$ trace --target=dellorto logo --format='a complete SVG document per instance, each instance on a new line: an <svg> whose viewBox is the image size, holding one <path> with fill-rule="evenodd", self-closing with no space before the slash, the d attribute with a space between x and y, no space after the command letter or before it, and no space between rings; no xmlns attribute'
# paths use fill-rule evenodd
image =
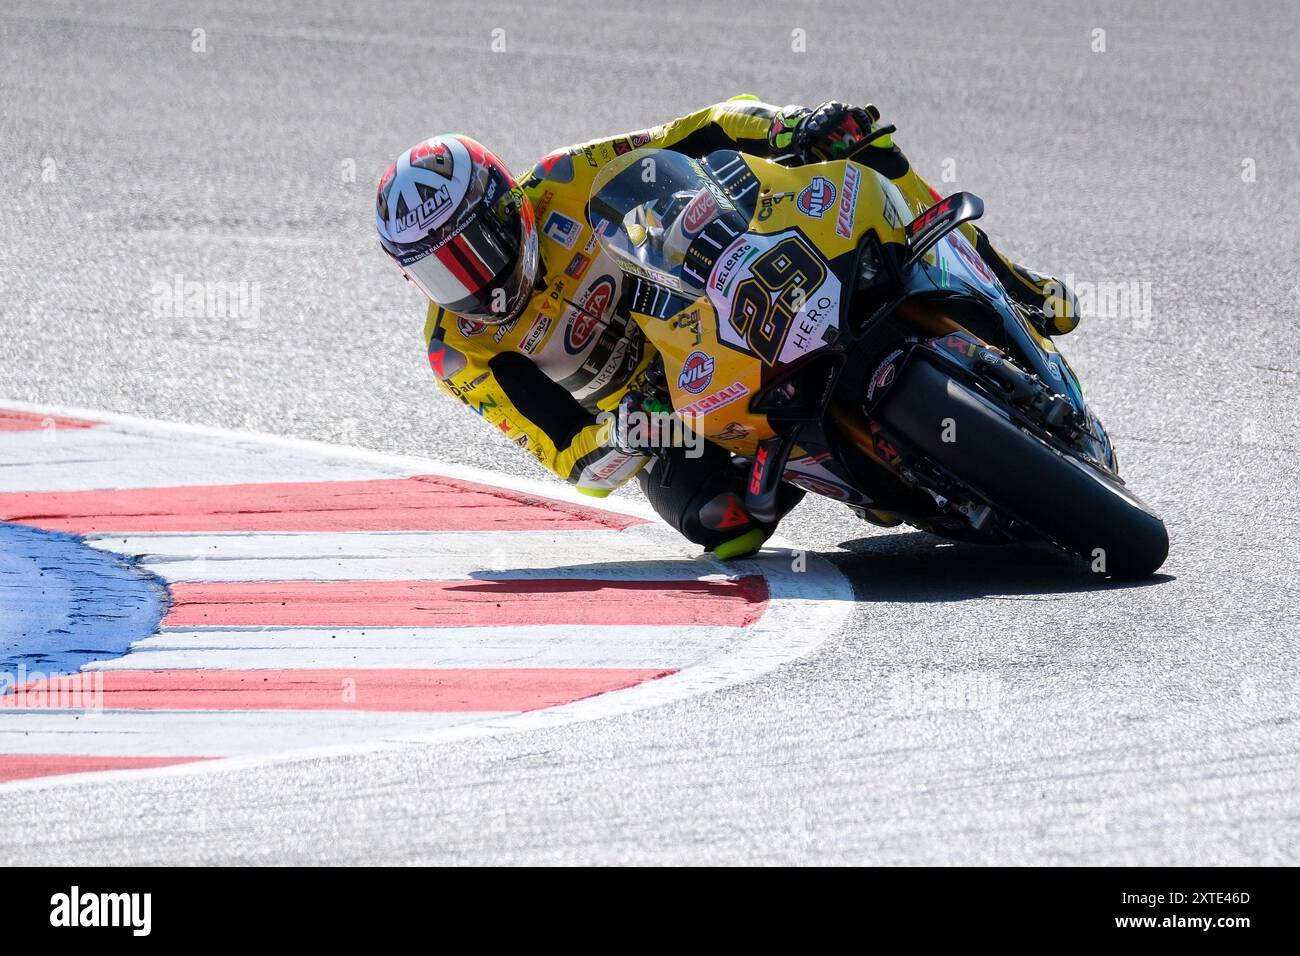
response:
<svg viewBox="0 0 1300 956"><path fill-rule="evenodd" d="M757 252L757 247L743 236L738 239L722 254L712 276L711 283L712 288L724 294L727 293L727 285L739 266L751 256Z"/></svg>

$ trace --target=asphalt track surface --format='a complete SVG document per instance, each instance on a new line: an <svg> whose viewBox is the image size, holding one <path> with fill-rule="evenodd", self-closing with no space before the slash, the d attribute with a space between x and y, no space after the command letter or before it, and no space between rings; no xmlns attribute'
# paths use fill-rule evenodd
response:
<svg viewBox="0 0 1300 956"><path fill-rule="evenodd" d="M397 150L439 129L468 131L520 166L556 145L652 124L744 90L778 102L875 101L922 172L946 190L971 189L987 200L986 228L1023 262L1089 282L1150 282L1151 315L1093 315L1063 345L1116 441L1128 481L1166 517L1172 550L1161 577L1140 586L1104 584L1055 553L946 545L917 532L878 532L824 501L804 503L783 526L787 538L827 556L855 583L851 621L808 656L743 685L635 714L488 739L191 776L0 792L0 857L13 862L914 863L1283 864L1300 858L1297 471L1300 308L1300 100L1299 10L1291 3L995 3L720 5L692 3L511 6L476 2L356 5L10 2L0 12L0 397L331 441L538 476L533 463L435 390L421 350L419 303L378 253L371 226L371 183ZM241 325L152 317L153 289L175 277L260 284L261 319ZM793 29L806 30L807 53L791 52ZM202 27L208 52L191 52L191 30ZM490 51L495 27L504 28L505 52Z"/></svg>

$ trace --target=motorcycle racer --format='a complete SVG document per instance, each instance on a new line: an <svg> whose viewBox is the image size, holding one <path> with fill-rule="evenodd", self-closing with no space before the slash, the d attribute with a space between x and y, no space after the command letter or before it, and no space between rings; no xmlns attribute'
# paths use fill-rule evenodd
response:
<svg viewBox="0 0 1300 956"><path fill-rule="evenodd" d="M690 540L726 559L756 552L777 524L758 521L744 509L743 471L722 448L705 443L702 455L686 455L681 448L646 449L628 444L626 423L634 414L661 412L644 394L653 390L656 355L623 305L632 288L587 224L586 207L592 182L602 166L638 147L667 148L698 158L726 147L761 157L791 156L801 163L838 159L878 126L879 112L831 101L816 108L774 107L743 96L649 129L552 151L518 181L488 149L466 135L438 135L402 153L380 178L375 222L383 249L430 301L425 331L428 360L441 386L581 493L604 496L635 476L658 514ZM1059 281L1027 270L997 252L983 232L968 224L961 228L1010 294L1027 306L1044 334L1064 334L1078 323L1072 296ZM853 157L892 180L919 210L942 197L918 175L887 134ZM800 501L802 490L785 484L778 499L778 520Z"/></svg>

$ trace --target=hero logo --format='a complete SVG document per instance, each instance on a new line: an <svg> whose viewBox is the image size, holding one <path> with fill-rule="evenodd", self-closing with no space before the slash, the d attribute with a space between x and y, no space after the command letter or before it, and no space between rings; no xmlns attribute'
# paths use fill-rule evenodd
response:
<svg viewBox="0 0 1300 956"><path fill-rule="evenodd" d="M714 358L700 351L694 351L686 358L678 379L678 387L683 390L692 394L699 394L707 388L712 380L715 368L715 362Z"/></svg>
<svg viewBox="0 0 1300 956"><path fill-rule="evenodd" d="M718 211L718 204L708 189L703 189L695 198L684 212L683 221L685 232L692 235L698 232Z"/></svg>
<svg viewBox="0 0 1300 956"><path fill-rule="evenodd" d="M608 274L597 279L587 291L582 300L580 308L574 312L566 332L564 344L567 352L575 355L581 353L589 344L599 328L603 327L605 316L611 305L616 287L614 279Z"/></svg>
<svg viewBox="0 0 1300 956"><path fill-rule="evenodd" d="M822 176L818 176L797 195L796 204L799 211L805 215L819 218L834 205L837 193L835 185L828 179Z"/></svg>

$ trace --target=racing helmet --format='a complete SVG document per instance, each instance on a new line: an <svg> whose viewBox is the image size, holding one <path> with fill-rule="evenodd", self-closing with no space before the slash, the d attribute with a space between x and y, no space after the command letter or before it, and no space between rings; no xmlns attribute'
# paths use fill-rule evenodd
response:
<svg viewBox="0 0 1300 956"><path fill-rule="evenodd" d="M520 315L532 294L539 266L534 209L500 159L471 137L455 134L432 137L403 152L381 177L377 190L376 225L382 247L404 273L431 301L453 313L497 326Z"/></svg>

